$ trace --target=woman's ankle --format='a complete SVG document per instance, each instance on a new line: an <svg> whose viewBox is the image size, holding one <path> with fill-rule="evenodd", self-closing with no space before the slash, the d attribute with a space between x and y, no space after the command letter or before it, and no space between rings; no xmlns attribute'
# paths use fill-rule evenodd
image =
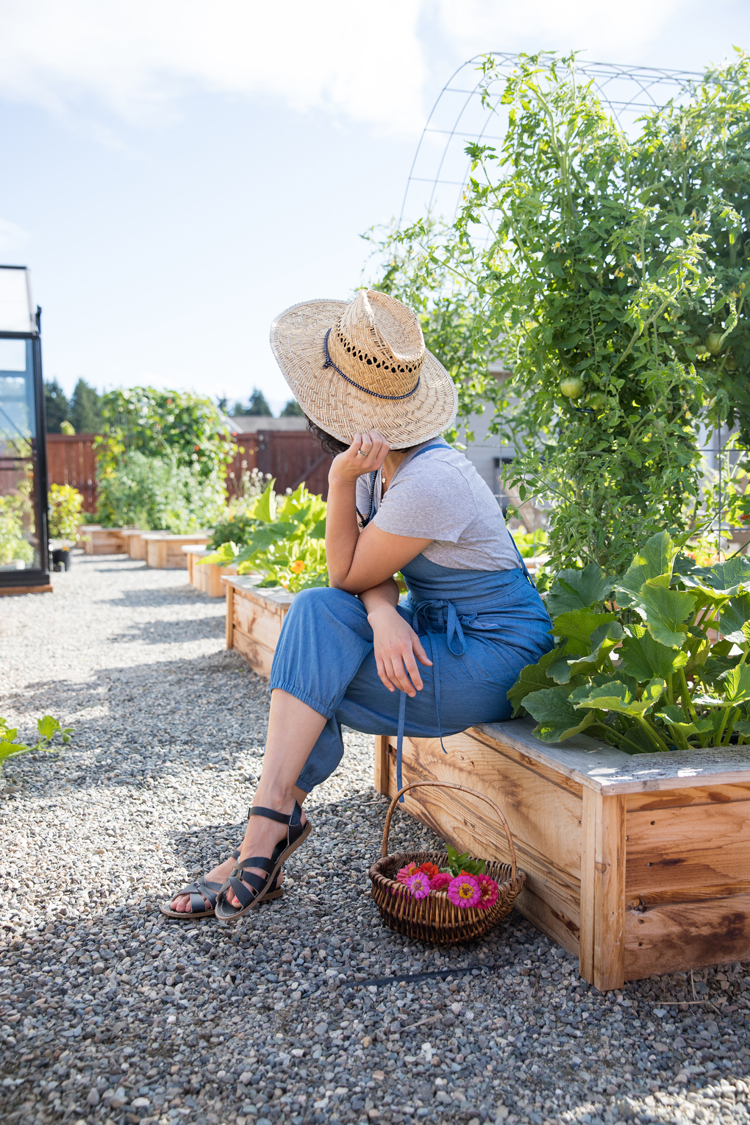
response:
<svg viewBox="0 0 750 1125"><path fill-rule="evenodd" d="M296 800L296 791L294 787L287 789L277 786L260 784L253 798L252 805L268 808L289 815L293 812Z"/></svg>

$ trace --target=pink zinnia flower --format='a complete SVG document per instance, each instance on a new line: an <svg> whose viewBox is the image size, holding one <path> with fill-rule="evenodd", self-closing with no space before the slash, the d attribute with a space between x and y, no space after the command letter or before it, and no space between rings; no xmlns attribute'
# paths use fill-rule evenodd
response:
<svg viewBox="0 0 750 1125"><path fill-rule="evenodd" d="M476 904L478 909L486 910L493 906L496 902L498 898L498 886L495 880L488 876L481 874L474 877L479 885L481 900Z"/></svg>
<svg viewBox="0 0 750 1125"><path fill-rule="evenodd" d="M448 872L440 872L431 879L431 889L435 891L442 891L446 889L454 877Z"/></svg>
<svg viewBox="0 0 750 1125"><path fill-rule="evenodd" d="M413 898L420 899L427 897L431 888L431 884L429 878L423 873L417 872L408 878L406 885Z"/></svg>
<svg viewBox="0 0 750 1125"><path fill-rule="evenodd" d="M450 901L455 905L462 908L473 907L480 901L481 893L479 884L474 876L462 874L453 879L449 885L448 894Z"/></svg>
<svg viewBox="0 0 750 1125"><path fill-rule="evenodd" d="M412 862L398 871L396 877L397 881L406 884L408 880L417 870L417 865Z"/></svg>

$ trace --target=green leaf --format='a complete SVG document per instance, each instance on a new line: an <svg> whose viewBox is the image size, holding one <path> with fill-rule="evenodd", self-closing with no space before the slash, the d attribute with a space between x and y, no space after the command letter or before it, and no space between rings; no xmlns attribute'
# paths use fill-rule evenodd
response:
<svg viewBox="0 0 750 1125"><path fill-rule="evenodd" d="M680 648L685 642L687 635L687 629L681 627L694 608L696 599L693 594L670 589L656 580L651 579L643 583L637 596L633 600L634 609L645 619L649 631L654 639L667 647Z"/></svg>
<svg viewBox="0 0 750 1125"><path fill-rule="evenodd" d="M724 691L726 701L733 704L738 704L750 700L750 667L746 665L738 665L729 671L723 681Z"/></svg>
<svg viewBox="0 0 750 1125"><path fill-rule="evenodd" d="M602 710L610 711L635 717L641 717L657 703L666 689L666 683L661 679L653 679L644 687L641 700L635 698L625 684L619 681L614 681L594 687L582 687L573 691L570 697L571 704L577 709L592 707Z"/></svg>
<svg viewBox="0 0 750 1125"><path fill-rule="evenodd" d="M570 689L556 687L536 692L527 699L524 705L538 723L534 733L545 742L561 742L581 732L595 720L596 716L592 710L582 717L570 702L569 695Z"/></svg>
<svg viewBox="0 0 750 1125"><path fill-rule="evenodd" d="M550 687L549 668L560 656L560 649L554 649L542 656L536 664L523 667L515 683L506 693L508 699L513 706L513 717L517 715L526 696L531 693Z"/></svg>
<svg viewBox="0 0 750 1125"><path fill-rule="evenodd" d="M33 748L26 745L6 740L0 741L0 760L13 755L26 752L33 749Z"/></svg>
<svg viewBox="0 0 750 1125"><path fill-rule="evenodd" d="M655 717L661 720L678 731L686 737L693 735L706 733L713 728L713 720L709 718L700 719L696 722L692 721L690 717L685 715L681 709L674 705L670 705L658 712Z"/></svg>
<svg viewBox="0 0 750 1125"><path fill-rule="evenodd" d="M276 497L273 487L276 481L271 481L261 495L257 499L252 511L252 517L267 523L272 523L276 518Z"/></svg>
<svg viewBox="0 0 750 1125"><path fill-rule="evenodd" d="M601 568L592 563L581 570L575 569L565 569L560 571L552 585L546 599L546 605L548 612L553 619L562 614L579 609L588 609L599 603L605 598L612 588L612 581Z"/></svg>
<svg viewBox="0 0 750 1125"><path fill-rule="evenodd" d="M620 661L618 668L634 678L639 683L654 677L665 679L677 670L687 664L688 654L684 651L666 646L655 640L644 627L636 625L630 627L633 634L625 639L619 651Z"/></svg>
<svg viewBox="0 0 750 1125"><path fill-rule="evenodd" d="M719 631L727 640L740 645L750 641L750 593L744 593L731 598L729 602L724 604L721 610L718 626Z"/></svg>
<svg viewBox="0 0 750 1125"><path fill-rule="evenodd" d="M678 550L667 531L653 535L636 555L624 576L615 586L620 596L617 600L623 605L629 605L634 595L638 594L645 581L667 577L663 585L668 585L672 570L672 565Z"/></svg>
<svg viewBox="0 0 750 1125"><path fill-rule="evenodd" d="M684 578L685 585L692 586L700 586L707 589L720 596L733 596L745 588L750 587L750 560L739 555L722 563L718 563L709 568L697 568L689 575Z"/></svg>
<svg viewBox="0 0 750 1125"><path fill-rule="evenodd" d="M552 634L557 637L564 637L579 642L586 650L592 634L601 626L616 621L617 613L596 613L588 609L579 609L559 614L553 621Z"/></svg>
<svg viewBox="0 0 750 1125"><path fill-rule="evenodd" d="M47 715L37 721L37 726L40 737L48 741L52 739L55 733L61 729L61 724L51 716Z"/></svg>

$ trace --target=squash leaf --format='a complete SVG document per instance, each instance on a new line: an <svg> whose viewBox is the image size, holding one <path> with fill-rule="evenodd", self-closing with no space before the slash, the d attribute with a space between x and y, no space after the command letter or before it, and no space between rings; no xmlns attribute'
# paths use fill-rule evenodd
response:
<svg viewBox="0 0 750 1125"><path fill-rule="evenodd" d="M648 630L654 639L667 647L680 648L686 640L687 629L681 627L693 610L695 603L695 596L689 593L670 589L660 583L659 579L651 579L644 582L638 593L633 599L634 608L645 619Z"/></svg>
<svg viewBox="0 0 750 1125"><path fill-rule="evenodd" d="M718 627L726 640L741 645L750 641L750 593L743 593L733 597L722 607Z"/></svg>
<svg viewBox="0 0 750 1125"><path fill-rule="evenodd" d="M560 615L574 610L589 609L603 601L612 589L612 581L601 568L592 563L581 569L562 569L553 582L546 599L546 607L553 620Z"/></svg>
<svg viewBox="0 0 750 1125"><path fill-rule="evenodd" d="M671 578L673 563L678 551L669 533L665 531L652 536L636 555L624 576L616 585L619 603L624 606L632 604L633 599L640 591L645 582L661 579L661 585L668 586Z"/></svg>
<svg viewBox="0 0 750 1125"><path fill-rule="evenodd" d="M632 635L625 639L619 651L620 661L618 668L638 681L646 681L653 677L664 679L687 664L688 655L684 650L671 648L654 639L644 627L633 624L630 628Z"/></svg>
<svg viewBox="0 0 750 1125"><path fill-rule="evenodd" d="M585 686L574 690L570 697L570 703L577 709L592 707L635 717L641 717L657 703L667 688L664 680L656 678L645 685L640 701L635 697L624 683L617 681L592 687Z"/></svg>
<svg viewBox="0 0 750 1125"><path fill-rule="evenodd" d="M546 742L561 742L585 730L597 718L593 710L582 716L572 705L569 698L570 688L556 687L538 691L525 700L524 706L537 721L538 724L533 733Z"/></svg>

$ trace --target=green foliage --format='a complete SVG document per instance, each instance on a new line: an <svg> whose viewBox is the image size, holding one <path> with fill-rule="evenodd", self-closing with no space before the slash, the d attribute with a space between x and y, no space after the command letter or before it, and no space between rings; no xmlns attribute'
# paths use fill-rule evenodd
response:
<svg viewBox="0 0 750 1125"><path fill-rule="evenodd" d="M519 529L515 529L510 532L522 557L527 558L531 558L546 552L546 548L548 543L548 537L546 532L540 529L535 531L529 532Z"/></svg>
<svg viewBox="0 0 750 1125"><path fill-rule="evenodd" d="M101 397L97 391L84 380L80 378L77 382L70 401L70 407L68 417L73 426L76 433L100 434L104 424L102 414Z"/></svg>
<svg viewBox="0 0 750 1125"><path fill-rule="evenodd" d="M56 734L60 735L62 744L68 744L71 740L74 728L70 727L63 728L58 720L46 714L42 719L37 721L37 728L39 737L36 743L32 745L27 745L17 741L17 728L11 728L6 719L0 716L0 771L5 760L18 754L43 750L53 751L59 748L51 744Z"/></svg>
<svg viewBox="0 0 750 1125"><path fill-rule="evenodd" d="M97 440L98 519L105 526L119 526L111 498L117 496L120 511L128 508L124 482L116 480L120 471L138 476L142 492L148 492L147 482L142 479L142 463L127 460L136 452L153 461L160 483L155 489L164 488L170 475L180 478L173 509L181 515L170 522L189 525L185 530L211 525L218 516L217 504L219 493L225 498L224 480L226 467L234 452L234 445L222 428L221 413L208 397L194 394L137 387L127 390L115 390L103 396L101 404L106 433ZM154 505L140 500L130 506L146 512L149 521L156 518ZM169 506L165 495L156 506L159 510ZM194 498L197 509L189 508Z"/></svg>
<svg viewBox="0 0 750 1125"><path fill-rule="evenodd" d="M296 399L290 399L281 410L280 417L304 417L304 412Z"/></svg>
<svg viewBox="0 0 750 1125"><path fill-rule="evenodd" d="M709 567L696 567L665 531L648 539L620 580L609 578L592 564L581 570L564 570L553 583L547 599L556 645L536 664L525 667L508 695L516 715L525 710L537 720L536 734L547 742L561 742L584 730L630 753L728 744L734 734L743 743L750 737L750 620L750 561L740 557Z"/></svg>
<svg viewBox="0 0 750 1125"><path fill-rule="evenodd" d="M28 496L21 494L9 494L0 497L0 566L9 566L16 562L27 564L33 563L34 553L32 545L25 537L24 530L29 508Z"/></svg>
<svg viewBox="0 0 750 1125"><path fill-rule="evenodd" d="M450 845L446 845L448 860L448 865L441 870L451 874L455 877L465 872L471 875L478 875L484 873L486 866L486 862L482 860L471 860L469 851L459 854L456 849Z"/></svg>
<svg viewBox="0 0 750 1125"><path fill-rule="evenodd" d="M522 498L548 507L553 569L592 563L612 574L622 573L635 543L665 527L688 528L700 503L700 427L734 421L750 430L750 322L744 312L750 272L745 252L750 211L749 136L750 66L742 54L734 64L706 74L689 104L649 112L636 139L629 139L606 114L590 86L577 81L574 56L547 65L537 56L522 57L503 87L502 108L508 123L500 146L470 145L471 174L457 218L449 227L425 219L379 243L384 260L381 287L405 300L421 314L426 338L435 333L434 349L461 382L462 408L469 408L474 363L478 398L487 397L495 410L494 427L517 452L507 478ZM502 358L513 379L493 388L486 373L488 360ZM499 78L489 57L483 67L487 93Z"/></svg>
<svg viewBox="0 0 750 1125"><path fill-rule="evenodd" d="M216 471L206 476L198 464L183 464L173 457L148 456L139 450L121 454L117 467L99 480L98 506L101 512L106 513L110 526L131 526L146 530L165 530L175 534L184 534L212 526L225 510L225 489L223 477Z"/></svg>
<svg viewBox="0 0 750 1125"><path fill-rule="evenodd" d="M69 420L71 410L69 401L63 389L56 378L45 382L45 398L46 428L48 433L61 433L60 424L65 420Z"/></svg>
<svg viewBox="0 0 750 1125"><path fill-rule="evenodd" d="M83 502L83 495L72 486L51 484L48 494L48 528L50 537L75 542L78 527L81 522L81 514Z"/></svg>
<svg viewBox="0 0 750 1125"><path fill-rule="evenodd" d="M234 414L239 415L260 416L269 417L273 416L271 409L262 391L258 388L254 388L246 406L239 402L235 404L234 410Z"/></svg>
<svg viewBox="0 0 750 1125"><path fill-rule="evenodd" d="M252 573L261 575L260 587L282 586L291 592L328 585L325 542L326 504L321 497L310 493L303 484L292 493L282 497L274 493L272 481L247 513L255 523L243 548L233 542L226 542L212 555L202 561L222 564L237 563L239 574Z"/></svg>

